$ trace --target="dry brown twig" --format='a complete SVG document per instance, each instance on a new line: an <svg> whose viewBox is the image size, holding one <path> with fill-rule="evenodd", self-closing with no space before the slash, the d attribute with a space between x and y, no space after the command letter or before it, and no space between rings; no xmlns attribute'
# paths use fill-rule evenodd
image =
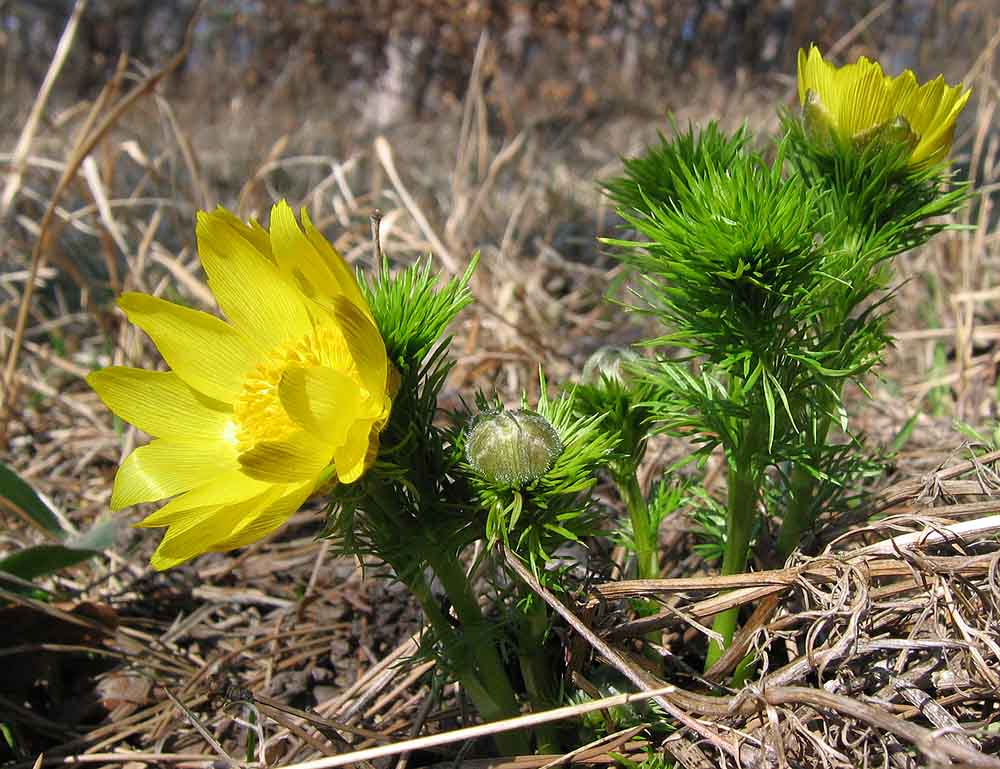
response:
<svg viewBox="0 0 1000 769"><path fill-rule="evenodd" d="M5 183L0 202L0 219L5 218L18 192L27 163L32 141L49 97L73 44L80 21L86 9L88 0L76 0L42 84L39 89L27 120L24 125L12 155L12 168Z"/></svg>
<svg viewBox="0 0 1000 769"><path fill-rule="evenodd" d="M39 233L31 255L28 279L25 283L18 310L13 337L4 369L0 397L0 447L6 443L7 418L16 401L16 391L14 378L21 346L24 337L36 276L46 261L48 232L53 219L58 201L92 151L118 121L140 98L148 93L164 78L179 67L188 55L198 14L197 7L188 26L183 47L163 65L137 85L117 102L93 130L89 130L91 119L87 121L76 144L70 151L66 166L52 193L39 227ZM97 112L94 108L91 112L92 119L96 120ZM94 104L97 109L104 102L100 99Z"/></svg>
<svg viewBox="0 0 1000 769"><path fill-rule="evenodd" d="M492 735L504 731L532 728L539 725L576 717L591 712L660 696L663 692L657 688L643 693L617 695L596 701L513 718L502 721L463 728L440 734L417 738L393 744L337 756L281 766L276 769L326 769L422 749L444 745Z"/></svg>
<svg viewBox="0 0 1000 769"><path fill-rule="evenodd" d="M990 499L980 502L947 502L939 507L922 506L920 515L893 515L854 531L816 558L801 558L782 569L725 577L702 577L605 583L595 586L590 606L627 597L678 596L667 612L609 628L606 638L624 639L682 622L690 627L724 607L761 602L743 640L766 659L781 639L799 639L798 657L763 677L740 695L708 697L678 688L665 696L690 713L711 718L716 725L739 724L742 735L756 735L765 751L750 754L750 761L820 761L832 766L854 766L879 745L893 743L895 751L916 750L924 759L945 766L997 766L997 759L982 754L979 744L963 729L942 742L939 738L972 718L978 702L987 717L997 702L993 668L1000 662L1000 646L992 641L989 629L1000 617L1000 552L993 537L998 528L997 503ZM893 506L905 509L915 501L994 493L991 465L1000 458L997 452L939 469L932 480L899 485L888 492ZM894 658L900 682L910 668L936 672L945 665L972 678L962 683L963 697L934 697L934 687L883 686L872 701L854 695L849 682L861 689L872 686L873 676ZM822 718L822 738L806 726L821 712L838 716ZM926 489L947 484L953 494L926 497ZM823 689L802 686L813 678L833 677ZM919 712L938 730L911 723ZM698 592L729 589L718 596L697 600ZM881 704L886 698L900 703L887 712ZM970 708L964 719L953 712L955 706ZM976 473L977 481L958 480L961 473ZM755 725L754 717L759 710L767 716ZM962 511L958 521L948 517L953 510ZM922 711L906 707L919 701ZM984 517L964 519L974 511ZM865 544L851 546L860 537Z"/></svg>
<svg viewBox="0 0 1000 769"><path fill-rule="evenodd" d="M391 147L388 141L384 137L380 136L374 140L374 151L377 158L385 170L399 197L406 209L417 223L421 231L429 242L436 257L440 259L447 271L453 274L460 274L462 271L456 258L442 242L419 206L404 184L395 164Z"/></svg>

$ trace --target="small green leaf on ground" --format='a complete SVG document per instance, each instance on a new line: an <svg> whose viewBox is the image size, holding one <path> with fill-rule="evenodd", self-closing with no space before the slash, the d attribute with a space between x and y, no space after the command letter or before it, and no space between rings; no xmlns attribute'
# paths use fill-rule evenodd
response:
<svg viewBox="0 0 1000 769"><path fill-rule="evenodd" d="M5 464L0 463L0 507L7 509L19 517L38 526L60 540L64 538L65 534L56 516L31 487L15 472Z"/></svg>
<svg viewBox="0 0 1000 769"><path fill-rule="evenodd" d="M81 562L99 554L94 550L77 549L58 545L39 545L20 550L0 559L0 571L4 571L26 580L46 575Z"/></svg>

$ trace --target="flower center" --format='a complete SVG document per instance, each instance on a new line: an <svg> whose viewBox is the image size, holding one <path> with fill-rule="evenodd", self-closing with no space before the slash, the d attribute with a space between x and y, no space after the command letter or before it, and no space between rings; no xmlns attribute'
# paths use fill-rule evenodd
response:
<svg viewBox="0 0 1000 769"><path fill-rule="evenodd" d="M233 413L236 424L236 437L239 450L243 452L264 441L280 441L300 429L283 408L280 395L280 383L286 371L295 368L331 367L358 381L358 373L342 332L334 326L320 326L301 338L289 340L274 349L245 376L242 390L233 403Z"/></svg>

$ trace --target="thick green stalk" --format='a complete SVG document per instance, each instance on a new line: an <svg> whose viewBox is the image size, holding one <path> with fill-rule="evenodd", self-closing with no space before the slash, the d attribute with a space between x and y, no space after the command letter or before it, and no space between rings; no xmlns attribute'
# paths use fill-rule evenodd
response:
<svg viewBox="0 0 1000 769"><path fill-rule="evenodd" d="M776 544L779 553L782 559L787 559L799 544L803 533L814 525L815 519L814 501L816 481L815 477L798 464L793 468L789 484L790 499L788 508L784 512ZM813 446L818 446L825 442L830 426L830 417L824 416L818 428Z"/></svg>
<svg viewBox="0 0 1000 769"><path fill-rule="evenodd" d="M796 465L793 469L789 484L790 498L788 507L785 511L777 539L777 549L782 559L787 559L799 544L803 533L814 524L814 513L812 507L814 494L815 478L800 466Z"/></svg>
<svg viewBox="0 0 1000 769"><path fill-rule="evenodd" d="M745 571L749 553L749 545L753 530L759 491L758 485L759 475L755 469L754 457L746 455L739 466L731 466L728 487L727 536L721 573L725 575L738 574ZM737 625L738 609L734 608L716 615L712 628L723 637L722 645L714 641L710 642L706 662L706 669L716 662L731 642Z"/></svg>
<svg viewBox="0 0 1000 769"><path fill-rule="evenodd" d="M455 558L446 555L431 561L431 567L451 601L463 627L473 643L467 645L478 674L458 672L460 681L465 687L484 720L491 721L518 716L519 711L515 694L495 644L485 640L488 634L486 621L459 561ZM530 742L524 731L498 733L495 737L499 748L505 755L526 755L530 753ZM451 631L446 618L442 619Z"/></svg>
<svg viewBox="0 0 1000 769"><path fill-rule="evenodd" d="M483 719L488 722L512 717L502 702L498 701L490 687L483 682L471 664L459 664L455 666L455 675ZM454 637L454 631L422 577L409 584L410 591L418 598L425 615L441 639L451 639L450 643L459 643ZM526 755L530 749L523 734L515 732L503 732L494 735L498 750L505 755Z"/></svg>
<svg viewBox="0 0 1000 769"><path fill-rule="evenodd" d="M642 579L654 579L660 577L659 558L659 532L652 529L647 502L641 491L635 469L629 471L623 472L617 480L618 487L629 514L632 526L638 577Z"/></svg>
<svg viewBox="0 0 1000 769"><path fill-rule="evenodd" d="M545 651L545 637L549 624L549 617L544 603L539 600L532 600L526 612L520 613L517 642L519 663L527 692L534 711L540 712L555 706L555 684L552 677L553 667ZM562 753L557 727L553 724L546 724L535 728L539 754ZM530 595L531 591L523 585L525 593Z"/></svg>
<svg viewBox="0 0 1000 769"><path fill-rule="evenodd" d="M647 501L641 491L635 467L631 467L615 475L616 485L628 511L631 520L638 579L654 579L660 577L659 548L659 531L652 528ZM640 616L651 616L661 609L655 601L636 601L634 605ZM659 646L662 642L662 632L652 631L645 635L646 641ZM647 647L647 658L654 663L662 663L662 658L653 647Z"/></svg>

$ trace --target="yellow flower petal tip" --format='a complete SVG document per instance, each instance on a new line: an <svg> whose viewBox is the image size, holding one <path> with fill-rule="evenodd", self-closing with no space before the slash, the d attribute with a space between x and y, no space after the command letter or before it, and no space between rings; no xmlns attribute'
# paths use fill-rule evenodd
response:
<svg viewBox="0 0 1000 769"><path fill-rule="evenodd" d="M111 410L155 439L131 454L118 470L113 501L116 507L172 499L138 525L168 528L151 562L155 569L170 568L205 552L226 550L248 544L274 531L313 494L356 480L375 462L381 431L387 422L398 381L368 305L349 266L302 212L302 226L284 200L272 207L269 229L243 221L224 208L197 214L198 254L225 319L142 294L123 294L118 303L132 321L149 335L171 369L167 372L115 367L90 374L86 380Z"/></svg>
<svg viewBox="0 0 1000 769"><path fill-rule="evenodd" d="M798 93L806 130L815 137L824 138L831 134L858 147L873 143L903 143L910 147L909 166L922 168L945 161L950 151L957 117L968 101L972 91L960 85L946 85L942 75L921 85L910 69L895 77L887 76L878 63L861 56L856 62L838 68L824 60L818 48L813 44L807 52L800 49L798 56Z"/></svg>

